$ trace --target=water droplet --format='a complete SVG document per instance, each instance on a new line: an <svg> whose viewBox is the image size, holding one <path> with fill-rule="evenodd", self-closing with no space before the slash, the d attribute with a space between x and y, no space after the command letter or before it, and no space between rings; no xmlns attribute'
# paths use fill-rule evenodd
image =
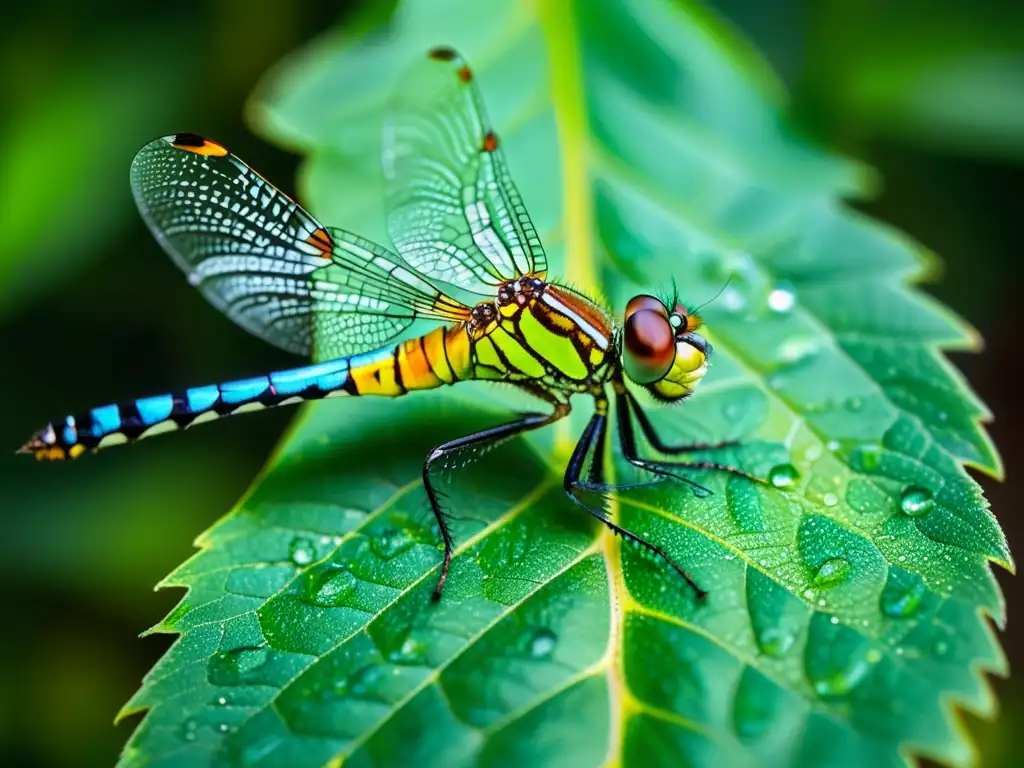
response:
<svg viewBox="0 0 1024 768"><path fill-rule="evenodd" d="M815 461L823 455L823 447L818 443L813 443L804 451L804 458L808 461Z"/></svg>
<svg viewBox="0 0 1024 768"><path fill-rule="evenodd" d="M222 733L226 733L229 731L229 727L227 723L220 723L218 727L218 730Z"/></svg>
<svg viewBox="0 0 1024 768"><path fill-rule="evenodd" d="M813 584L818 587L832 588L847 579L851 571L851 565L849 561L844 558L831 558L822 563L818 569L813 579Z"/></svg>
<svg viewBox="0 0 1024 768"><path fill-rule="evenodd" d="M532 633L528 638L527 643L527 649L531 657L535 659L544 659L550 656L556 647L557 641L557 636L550 630L546 628L541 628Z"/></svg>
<svg viewBox="0 0 1024 768"><path fill-rule="evenodd" d="M726 310L730 312L735 313L742 311L746 306L746 299L742 293L735 287L730 285L723 290L720 299L721 305Z"/></svg>
<svg viewBox="0 0 1024 768"><path fill-rule="evenodd" d="M378 684L385 678L387 671L386 667L379 665L372 665L360 669L353 677L351 688L352 694L361 695L374 691Z"/></svg>
<svg viewBox="0 0 1024 768"><path fill-rule="evenodd" d="M773 312L780 313L787 313L791 311L795 305L796 301L796 296L793 287L786 283L781 283L769 292L767 302L769 307Z"/></svg>
<svg viewBox="0 0 1024 768"><path fill-rule="evenodd" d="M813 679L813 685L814 691L823 698L832 698L845 696L865 678L871 667L869 660L866 656L853 661L844 669Z"/></svg>
<svg viewBox="0 0 1024 768"><path fill-rule="evenodd" d="M194 741L196 737L197 723L195 719L189 718L183 723L182 730L182 738L186 741Z"/></svg>
<svg viewBox="0 0 1024 768"><path fill-rule="evenodd" d="M839 442L835 440L831 440L826 443L826 449L831 452L838 450L840 446Z"/></svg>
<svg viewBox="0 0 1024 768"><path fill-rule="evenodd" d="M692 486L691 489L692 492L695 497L700 499L707 498L712 495L711 490L706 488L702 486Z"/></svg>
<svg viewBox="0 0 1024 768"><path fill-rule="evenodd" d="M794 336L786 339L779 344L778 355L781 362L790 365L806 360L818 354L822 346L819 339L806 336Z"/></svg>
<svg viewBox="0 0 1024 768"><path fill-rule="evenodd" d="M903 512L909 516L916 517L922 516L931 511L934 505L931 492L926 489L915 486L911 486L904 491L900 499L900 507Z"/></svg>
<svg viewBox="0 0 1024 768"><path fill-rule="evenodd" d="M895 581L890 579L883 590L880 600L881 609L885 615L894 618L907 618L917 612L927 591L923 582L919 579L911 581L906 579Z"/></svg>
<svg viewBox="0 0 1024 768"><path fill-rule="evenodd" d="M385 560L390 560L411 548L416 541L405 529L386 529L378 536L371 540L371 548L378 557Z"/></svg>
<svg viewBox="0 0 1024 768"><path fill-rule="evenodd" d="M418 665L422 664L426 661L427 647L423 642L411 636L407 636L399 648L389 653L388 657L389 661L400 664L413 665Z"/></svg>
<svg viewBox="0 0 1024 768"><path fill-rule="evenodd" d="M246 682L251 673L262 667L267 661L269 657L269 651L265 646L261 647L250 646L217 652L210 657L207 666L207 676L210 683L216 685L240 685Z"/></svg>
<svg viewBox="0 0 1024 768"><path fill-rule="evenodd" d="M851 411L856 412L860 411L863 407L863 400L858 397L854 397L846 400L844 404L847 409Z"/></svg>
<svg viewBox="0 0 1024 768"><path fill-rule="evenodd" d="M776 488L789 488L794 486L799 476L797 469L791 464L781 464L774 467L769 471L768 478L769 482Z"/></svg>
<svg viewBox="0 0 1024 768"><path fill-rule="evenodd" d="M774 658L780 658L785 655L794 644L796 639L793 633L778 627L770 627L755 635L756 640L759 647L763 653Z"/></svg>
<svg viewBox="0 0 1024 768"><path fill-rule="evenodd" d="M838 498L836 494L832 493L826 493L822 499L824 506L829 507L834 507L838 502Z"/></svg>
<svg viewBox="0 0 1024 768"><path fill-rule="evenodd" d="M299 566L303 566L307 565L313 561L315 554L314 544L307 538L301 537L297 537L291 541L289 548L289 553L291 561Z"/></svg>
<svg viewBox="0 0 1024 768"><path fill-rule="evenodd" d="M227 698L223 696L221 696L217 698L216 703L221 706L225 706L227 703Z"/></svg>
<svg viewBox="0 0 1024 768"><path fill-rule="evenodd" d="M202 276L197 272L193 271L188 273L187 278L188 282L191 286L195 287L200 285L202 281Z"/></svg>
<svg viewBox="0 0 1024 768"><path fill-rule="evenodd" d="M866 444L857 447L851 452L850 459L852 468L858 471L866 473L872 473L876 472L882 463L883 455L883 451L882 447L876 444Z"/></svg>
<svg viewBox="0 0 1024 768"><path fill-rule="evenodd" d="M307 595L314 604L325 607L334 607L344 604L346 600L355 589L358 583L356 578L348 569L341 567L329 567L317 573L312 574L307 586Z"/></svg>
<svg viewBox="0 0 1024 768"><path fill-rule="evenodd" d="M949 643L943 640L940 640L935 643L934 647L934 651L936 655L941 656L945 655L949 649Z"/></svg>

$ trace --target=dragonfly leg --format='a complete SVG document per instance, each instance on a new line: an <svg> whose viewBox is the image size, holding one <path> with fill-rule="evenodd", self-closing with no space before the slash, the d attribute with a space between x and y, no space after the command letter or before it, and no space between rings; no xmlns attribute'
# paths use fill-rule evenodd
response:
<svg viewBox="0 0 1024 768"><path fill-rule="evenodd" d="M440 493L434 488L431 478L431 473L438 461L443 465L448 458L466 450L500 442L521 433L546 426L566 416L570 410L568 403L555 403L555 410L550 414L536 413L524 413L514 421L486 429L443 443L432 450L423 464L423 482L444 543L444 553L440 576L432 598L435 601L439 600L448 574L453 554L454 544L445 515L439 500Z"/></svg>
<svg viewBox="0 0 1024 768"><path fill-rule="evenodd" d="M636 547L641 548L666 563L682 577L700 600L707 596L707 592L699 587L689 574L665 552L660 548L610 520L605 511L585 501L580 495L581 490L604 493L622 489L621 487L604 483L603 456L607 426L607 400L597 400L597 408L575 448L564 475L563 486L570 499L597 519L613 533ZM586 481L581 480L583 467L593 446L595 450Z"/></svg>
<svg viewBox="0 0 1024 768"><path fill-rule="evenodd" d="M736 440L715 444L697 443L681 446L666 446L657 434L647 415L630 392L624 388L616 392L616 413L620 442L624 458L633 465L644 470L683 481L701 492L707 493L708 489L671 470L712 470L728 472L762 484L764 480L732 465L717 462L701 461L662 461L640 458L637 448L632 418L635 417L648 441L660 452L674 454L722 448L737 445Z"/></svg>
<svg viewBox="0 0 1024 768"><path fill-rule="evenodd" d="M739 441L734 440L711 443L698 442L679 445L669 445L665 443L657 432L643 408L632 393L623 388L622 393L617 395L617 405L621 406L624 398L640 426L645 437L655 449L662 453L671 454L689 453L694 451L722 449L735 446Z"/></svg>

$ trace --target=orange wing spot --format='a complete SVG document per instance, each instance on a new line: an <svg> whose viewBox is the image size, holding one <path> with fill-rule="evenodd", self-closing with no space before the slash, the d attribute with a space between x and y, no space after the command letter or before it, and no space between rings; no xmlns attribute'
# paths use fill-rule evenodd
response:
<svg viewBox="0 0 1024 768"><path fill-rule="evenodd" d="M453 61L458 55L455 50L447 46L439 46L431 49L428 53L429 58L440 61Z"/></svg>
<svg viewBox="0 0 1024 768"><path fill-rule="evenodd" d="M458 77L465 83L469 83L472 79L472 72L468 65L463 65L458 71Z"/></svg>
<svg viewBox="0 0 1024 768"><path fill-rule="evenodd" d="M223 157L229 154L228 150L221 145L209 139L190 133L179 133L174 136L170 143L176 148L205 156Z"/></svg>
<svg viewBox="0 0 1024 768"><path fill-rule="evenodd" d="M494 152L498 147L498 139L496 135L493 131L488 131L483 138L482 146L482 150L488 152Z"/></svg>
<svg viewBox="0 0 1024 768"><path fill-rule="evenodd" d="M306 238L306 242L318 249L322 252L325 258L330 256L333 253L334 247L333 241L329 234L324 229L319 228Z"/></svg>

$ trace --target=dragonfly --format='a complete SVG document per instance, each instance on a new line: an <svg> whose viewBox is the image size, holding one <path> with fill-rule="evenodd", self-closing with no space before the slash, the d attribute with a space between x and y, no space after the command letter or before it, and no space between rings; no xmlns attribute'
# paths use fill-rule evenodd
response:
<svg viewBox="0 0 1024 768"><path fill-rule="evenodd" d="M514 420L438 444L424 459L421 478L445 548L433 599L440 599L455 547L436 474L456 457L555 423L569 415L572 395L590 395L595 408L565 468L563 484L567 496L627 543L677 572L700 599L707 594L663 548L615 522L604 503L595 501L625 486L607 482L603 465L612 395L622 456L638 470L700 486L680 473L690 470L721 470L757 479L734 467L716 462L643 457L638 449L637 430L665 457L730 445L670 445L661 439L632 389L639 386L662 402L679 402L690 396L706 373L713 347L699 334L701 318L676 296L637 295L628 302L620 324L603 305L547 276L547 255L511 176L470 67L454 49L439 46L412 67L385 120L382 158L390 249L345 230L324 225L217 142L187 132L166 136L143 146L132 162L130 180L137 207L156 240L200 292L217 308L248 331L270 343L317 362L292 369L97 407L47 424L19 450L42 460L76 459L89 452L243 412L330 397L398 396L474 380L505 382L536 397L546 408L519 414Z"/></svg>

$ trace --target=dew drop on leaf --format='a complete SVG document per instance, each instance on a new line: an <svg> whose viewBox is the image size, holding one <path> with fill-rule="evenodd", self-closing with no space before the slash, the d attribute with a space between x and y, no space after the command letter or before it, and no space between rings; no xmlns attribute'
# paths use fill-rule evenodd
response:
<svg viewBox="0 0 1024 768"><path fill-rule="evenodd" d="M351 685L351 692L358 695L363 695L374 692L377 687L383 680L387 672L386 667L379 665L372 665L360 669L354 676Z"/></svg>
<svg viewBox="0 0 1024 768"><path fill-rule="evenodd" d="M207 676L210 683L216 685L240 685L245 683L248 675L263 666L268 661L269 651L265 646L261 647L249 646L215 653L210 658L207 665Z"/></svg>
<svg viewBox="0 0 1024 768"><path fill-rule="evenodd" d="M927 591L925 584L918 578L890 579L883 590L880 600L881 609L884 614L892 618L908 618L917 612Z"/></svg>
<svg viewBox="0 0 1024 768"><path fill-rule="evenodd" d="M831 558L822 563L818 569L813 579L813 586L829 588L836 586L848 578L851 571L851 565L849 561L844 558Z"/></svg>
<svg viewBox="0 0 1024 768"><path fill-rule="evenodd" d="M345 568L339 567L331 567L313 575L309 582L307 589L307 595L314 604L324 607L335 607L343 604L356 587L358 582L355 576Z"/></svg>
<svg viewBox="0 0 1024 768"><path fill-rule="evenodd" d="M931 511L934 505L931 492L926 489L915 486L911 486L902 493L899 504L902 512L909 516L916 517L922 516Z"/></svg>
<svg viewBox="0 0 1024 768"><path fill-rule="evenodd" d="M786 654L794 644L796 639L794 634L779 627L770 627L755 634L756 642L763 653L774 658L780 658Z"/></svg>
<svg viewBox="0 0 1024 768"><path fill-rule="evenodd" d="M428 647L424 643L411 636L407 636L400 647L388 654L388 660L398 664L413 664L417 665L425 663Z"/></svg>
<svg viewBox="0 0 1024 768"><path fill-rule="evenodd" d="M723 291L720 298L721 304L726 310L732 313L738 313L746 308L746 299L742 293L736 288L732 286L728 286Z"/></svg>
<svg viewBox="0 0 1024 768"><path fill-rule="evenodd" d="M537 659L541 659L548 658L555 649L557 642L557 638L554 632L546 628L541 628L530 634L527 641L527 650L532 658Z"/></svg>
<svg viewBox="0 0 1024 768"><path fill-rule="evenodd" d="M851 467L857 471L870 474L876 472L881 464L883 456L883 451L880 445L874 444L859 445L851 452L850 459Z"/></svg>
<svg viewBox="0 0 1024 768"><path fill-rule="evenodd" d="M838 498L836 494L832 493L826 493L822 499L824 506L829 507L834 507L838 502Z"/></svg>
<svg viewBox="0 0 1024 768"><path fill-rule="evenodd" d="M303 566L307 565L313 561L315 552L313 542L304 537L296 537L291 542L289 548L289 555L292 562L299 566Z"/></svg>
<svg viewBox="0 0 1024 768"><path fill-rule="evenodd" d="M404 527L386 529L371 540L371 548L376 555L384 560L390 560L404 553L414 546L420 539L416 532Z"/></svg>
<svg viewBox="0 0 1024 768"><path fill-rule="evenodd" d="M871 667L869 659L865 656L852 661L842 669L817 677L812 680L814 690L820 697L827 698L842 697L849 693L865 678Z"/></svg>
<svg viewBox="0 0 1024 768"><path fill-rule="evenodd" d="M792 286L785 284L780 284L771 290L768 296L768 306L773 312L780 313L787 313L791 311L795 305L796 301L796 297Z"/></svg>
<svg viewBox="0 0 1024 768"><path fill-rule="evenodd" d="M195 719L191 718L185 720L182 727L182 738L186 741L194 741L196 737L197 723Z"/></svg>
<svg viewBox="0 0 1024 768"><path fill-rule="evenodd" d="M775 488L789 488L794 486L799 476L797 469L791 464L786 463L775 466L768 472L768 480Z"/></svg>

